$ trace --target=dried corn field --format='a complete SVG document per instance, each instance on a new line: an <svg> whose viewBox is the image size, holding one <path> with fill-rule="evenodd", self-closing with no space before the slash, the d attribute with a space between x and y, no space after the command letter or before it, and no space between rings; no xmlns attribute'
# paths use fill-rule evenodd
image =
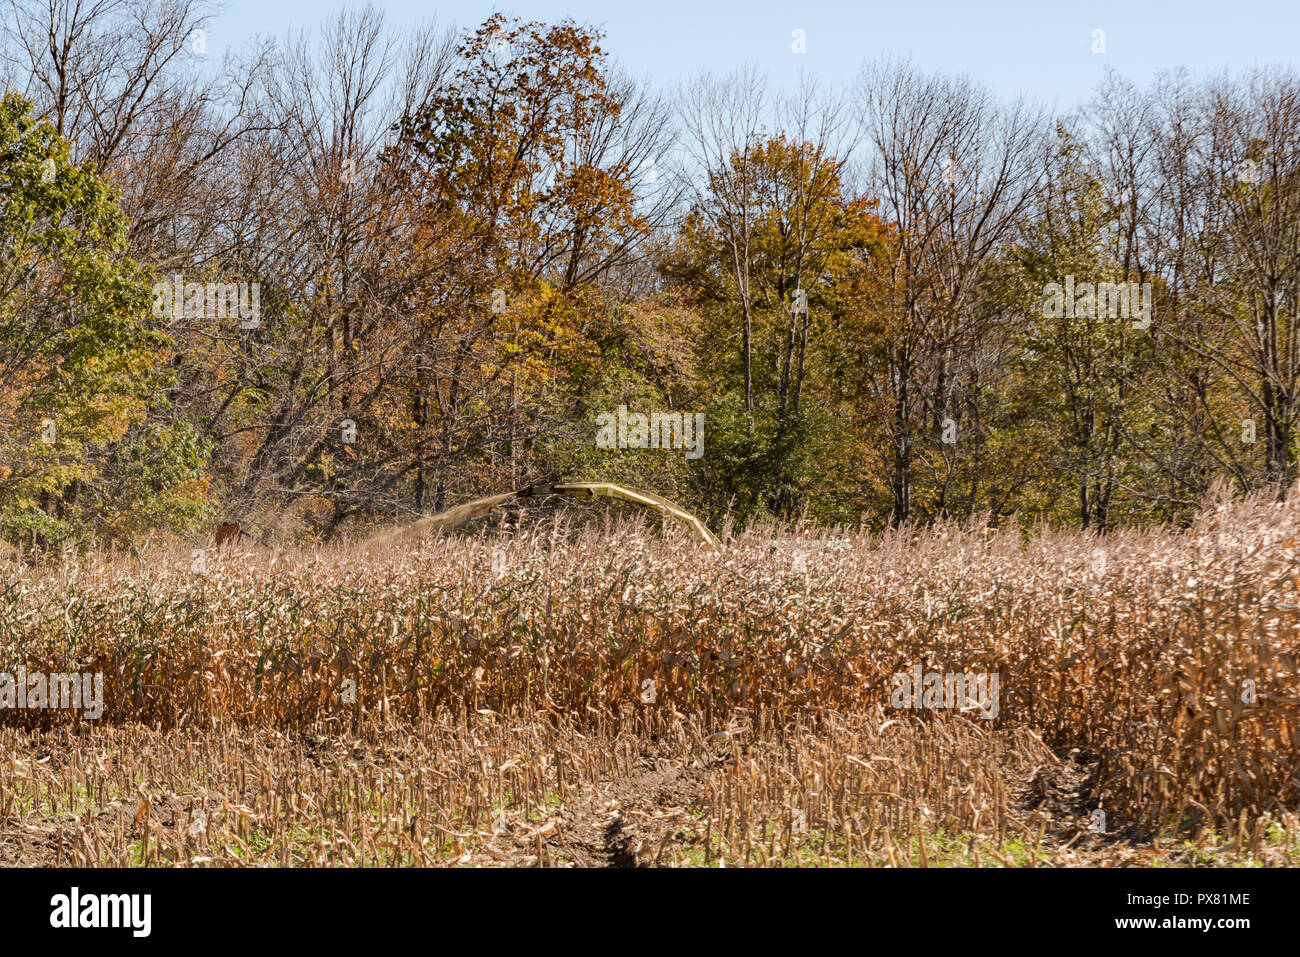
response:
<svg viewBox="0 0 1300 957"><path fill-rule="evenodd" d="M674 530L663 536L632 525L574 528L561 519L513 538L436 537L381 554L358 547L313 553L236 550L195 562L188 550L133 559L95 557L43 571L8 566L0 599L0 671L103 673L103 716L94 722L74 710L0 710L0 864L151 865L935 866L1300 864L1300 691L1300 515L1293 506L1254 502L1208 509L1192 529L1106 536L946 527L838 539L773 548L770 529L745 532L714 553ZM892 677L917 669L997 675L997 717L956 709L895 707Z"/></svg>

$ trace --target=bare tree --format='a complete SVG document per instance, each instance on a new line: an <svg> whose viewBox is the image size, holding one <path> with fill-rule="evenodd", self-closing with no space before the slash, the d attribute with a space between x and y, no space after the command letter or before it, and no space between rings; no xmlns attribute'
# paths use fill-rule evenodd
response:
<svg viewBox="0 0 1300 957"><path fill-rule="evenodd" d="M393 483L386 456L405 455L404 445L382 450L341 441L340 422L361 420L393 385L392 370L408 371L412 343L401 338L407 322L410 278L399 253L400 227L381 190L382 155L400 118L443 83L454 45L451 34L424 27L403 40L385 26L382 14L370 7L343 13L325 24L317 40L300 33L268 53L265 75L257 94L262 122L226 152L221 176L227 201L207 211L212 224L210 242L194 255L262 284L264 317L257 329L212 328L210 322L177 324L172 331L186 345L186 354L214 359L190 368L183 392L199 408L209 434L232 454L219 456L218 469L239 466L229 479L236 489L226 507L231 514L259 514L267 526L291 503L318 497L329 506L323 530L328 534L358 508L382 505ZM321 462L331 459L349 466L346 479L334 464L322 477Z"/></svg>
<svg viewBox="0 0 1300 957"><path fill-rule="evenodd" d="M846 104L836 97L824 95L816 83L803 78L797 91L783 102L781 112L785 135L794 142L797 168L785 182L789 184L791 196L773 196L773 206L790 212L789 231L792 249L790 268L796 301L789 304L778 395L781 410L798 414L804 385L811 319L805 283L816 283L826 271L831 251L820 243L831 226L821 218L832 207L861 130L851 122Z"/></svg>
<svg viewBox="0 0 1300 957"><path fill-rule="evenodd" d="M761 139L766 112L767 84L754 69L746 69L724 79L704 73L682 91L680 108L685 128L689 161L695 167L685 172L695 194L696 204L721 236L728 250L741 314L742 338L741 347L746 411L752 416L754 409L753 362L753 290L751 286L752 240L760 214L758 178L747 159Z"/></svg>
<svg viewBox="0 0 1300 957"><path fill-rule="evenodd" d="M11 85L33 101L38 116L48 120L60 135L71 142L75 159L92 161L123 190L123 207L131 221L131 252L138 258L161 265L175 255L183 262L204 239L213 219L196 220L191 211L223 201L217 159L240 137L264 124L255 95L264 68L263 51L254 50L248 57L230 55L212 72L199 69L214 6L201 0L8 0L8 15L0 23L0 58Z"/></svg>
<svg viewBox="0 0 1300 957"><path fill-rule="evenodd" d="M894 523L906 522L912 514L912 469L918 413L926 413L935 441L954 404L964 356L980 342L979 290L987 265L995 259L1031 200L1044 125L1040 116L1021 102L1000 108L985 90L965 80L923 75L908 64L881 61L865 67L859 85L859 117L864 130L869 188L882 202L882 215L897 228L889 287L896 291L890 309L897 332L887 369L894 447L891 480ZM935 508L945 508L948 484L944 481Z"/></svg>

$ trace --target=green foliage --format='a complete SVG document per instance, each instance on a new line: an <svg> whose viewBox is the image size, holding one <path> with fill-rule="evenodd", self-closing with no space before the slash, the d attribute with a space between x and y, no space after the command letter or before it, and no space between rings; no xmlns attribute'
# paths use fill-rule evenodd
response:
<svg viewBox="0 0 1300 957"><path fill-rule="evenodd" d="M0 102L0 534L24 544L51 545L93 535L122 539L153 524L185 526L202 511L195 484L202 472L203 452L186 426L165 422L168 338L149 325L149 273L124 255L127 228L113 188L89 165L72 163L68 147L47 123L34 121L29 103L9 93Z"/></svg>

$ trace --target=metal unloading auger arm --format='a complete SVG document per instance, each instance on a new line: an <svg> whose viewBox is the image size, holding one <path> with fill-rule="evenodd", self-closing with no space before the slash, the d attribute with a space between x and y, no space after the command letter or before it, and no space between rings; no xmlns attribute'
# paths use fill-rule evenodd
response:
<svg viewBox="0 0 1300 957"><path fill-rule="evenodd" d="M691 529L711 548L721 548L719 541L699 518L672 502L656 494L605 482L567 482L562 483L540 483L511 492L507 492L471 501L418 521L394 533L385 533L370 540L375 541L397 534L420 533L437 529L453 529L490 514L495 508L517 500L543 498L553 493L574 497L603 497L626 502L656 511Z"/></svg>
<svg viewBox="0 0 1300 957"><path fill-rule="evenodd" d="M629 488L611 483L580 482L576 483L564 483L551 486L552 491L562 494L578 496L585 495L606 497L629 502L654 510L692 529L713 549L721 548L719 541L699 518L668 500L654 494Z"/></svg>

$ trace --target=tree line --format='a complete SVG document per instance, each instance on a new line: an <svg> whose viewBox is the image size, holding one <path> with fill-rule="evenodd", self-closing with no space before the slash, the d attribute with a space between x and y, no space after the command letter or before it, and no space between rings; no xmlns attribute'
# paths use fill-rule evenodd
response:
<svg viewBox="0 0 1300 957"><path fill-rule="evenodd" d="M1063 116L994 96L975 81L874 60L840 90L808 81L782 94L755 71L693 77L668 90L619 70L590 26L492 17L473 29L394 30L373 7L345 10L317 31L208 56L212 8L190 0L14 0L0 37L0 540L41 549L196 531L233 519L264 537L332 538L357 525L408 520L480 495L551 478L621 481L670 496L714 521L770 518L879 526L966 516L1107 528L1185 519L1215 487L1285 490L1297 479L1300 82L1284 69L1200 78L1170 73L1145 90L1112 73L1089 102ZM597 421L616 412L703 414L700 456L596 442Z"/></svg>

